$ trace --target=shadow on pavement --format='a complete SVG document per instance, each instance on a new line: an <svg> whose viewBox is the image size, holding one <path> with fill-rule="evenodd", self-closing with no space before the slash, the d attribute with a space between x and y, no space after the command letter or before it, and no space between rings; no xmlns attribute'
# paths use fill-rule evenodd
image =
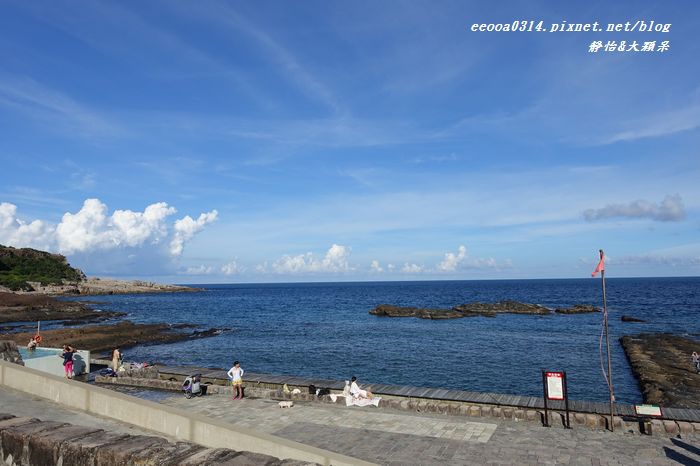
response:
<svg viewBox="0 0 700 466"><path fill-rule="evenodd" d="M670 448L664 446L664 450L666 457L681 464L685 466L700 466L700 462Z"/></svg>

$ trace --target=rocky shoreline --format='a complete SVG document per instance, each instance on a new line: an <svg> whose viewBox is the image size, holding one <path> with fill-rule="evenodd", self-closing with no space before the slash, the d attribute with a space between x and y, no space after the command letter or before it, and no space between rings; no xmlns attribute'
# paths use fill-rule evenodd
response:
<svg viewBox="0 0 700 466"><path fill-rule="evenodd" d="M57 296L88 295L136 294L147 293L199 292L201 289L179 285L161 284L147 281L135 280L130 281L95 277L88 277L76 283L65 283L61 285L45 285L35 282L29 282L35 291L25 293L27 294L52 295Z"/></svg>
<svg viewBox="0 0 700 466"><path fill-rule="evenodd" d="M203 330L194 330L192 325L171 325L163 323L149 324L136 324L130 321L122 321L111 325L94 325L47 330L41 332L42 338L41 346L55 348L67 344L79 349L84 349L93 352L110 352L114 347L126 348L141 345L148 345L174 343L179 341L216 336L227 330L214 328ZM0 340L8 340L16 342L20 346L24 346L36 332L22 332L0 335Z"/></svg>
<svg viewBox="0 0 700 466"><path fill-rule="evenodd" d="M438 320L480 316L485 317L495 317L499 314L514 314L547 315L553 312L560 314L576 314L596 312L600 312L599 308L585 304L577 304L567 308L552 309L536 304L523 303L515 301L507 300L494 303L482 303L478 302L456 305L449 309L431 308L405 307L386 304L381 304L369 311L370 314L382 317L414 317L423 319Z"/></svg>
<svg viewBox="0 0 700 466"><path fill-rule="evenodd" d="M126 315L125 313L119 312L96 311L84 303L58 300L50 296L38 294L21 294L6 292L0 292L0 324L18 322L55 321L61 321L70 322L77 321L81 323L95 322Z"/></svg>
<svg viewBox="0 0 700 466"><path fill-rule="evenodd" d="M691 355L694 350L700 352L700 342L689 338L663 333L622 336L620 340L631 366L633 372L638 381L646 403L657 404L668 407L700 409L700 376L692 365Z"/></svg>
<svg viewBox="0 0 700 466"><path fill-rule="evenodd" d="M60 347L67 343L77 348L95 352L108 351L116 347L126 348L141 345L172 343L185 340L215 336L227 330L218 328L198 329L189 324L173 325L165 323L138 324L122 319L127 313L119 312L94 310L88 302L76 302L57 299L49 295L36 292L13 293L9 292L0 292L0 325L0 340L11 340L23 347L37 333L34 329L37 321L60 323L61 328L46 329L41 331L42 341L40 346L51 347ZM117 293L198 291L192 288L148 283L92 279L87 281L87 287L78 293L68 291L54 294L110 294ZM91 283L99 283L99 287L92 286ZM112 321L109 323L98 324L105 321ZM52 288L52 292L61 291Z"/></svg>

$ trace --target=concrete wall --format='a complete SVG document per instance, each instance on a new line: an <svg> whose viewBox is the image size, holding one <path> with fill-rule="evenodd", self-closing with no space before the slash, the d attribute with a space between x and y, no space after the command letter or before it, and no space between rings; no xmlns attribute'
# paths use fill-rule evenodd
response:
<svg viewBox="0 0 700 466"><path fill-rule="evenodd" d="M84 410L94 414L115 419L179 439L196 443L208 447L249 451L278 457L313 462L325 465L370 465L371 463L252 430L239 427L182 410L126 395L106 389L58 377L18 365L0 361L0 385L24 392L53 401L69 408Z"/></svg>
<svg viewBox="0 0 700 466"><path fill-rule="evenodd" d="M42 347L41 351L52 351L54 354L41 357L23 357L25 367L31 368L57 376L61 377L65 376L62 354L63 350L59 348L46 348ZM79 350L74 353L74 374L79 375L90 372L90 351ZM24 354L24 350L19 352Z"/></svg>

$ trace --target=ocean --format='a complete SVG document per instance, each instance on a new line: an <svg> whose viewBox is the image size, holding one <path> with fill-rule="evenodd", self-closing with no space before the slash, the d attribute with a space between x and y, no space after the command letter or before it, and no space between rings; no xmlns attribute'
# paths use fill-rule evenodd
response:
<svg viewBox="0 0 700 466"><path fill-rule="evenodd" d="M602 305L600 279L583 279L262 284L195 285L205 290L200 293L121 295L80 298L101 301L97 309L125 311L134 322L192 323L202 328L225 327L232 330L216 337L165 345L141 346L124 350L126 360L227 368L237 359L247 371L343 380L355 375L364 384L379 383L435 387L475 391L542 396L541 369L567 371L570 398L605 401L609 395L601 372L599 349L602 313L571 315L499 315L495 318L479 317L435 321L412 318L381 318L367 313L379 303L425 307L446 307L475 301L492 302L508 299L552 307L567 307L578 303ZM690 278L615 278L606 280L613 361L613 380L618 402L639 403L643 399L618 338L623 335L647 332L666 332L698 338L700 334L700 277ZM621 323L622 314L644 319L646 323Z"/></svg>

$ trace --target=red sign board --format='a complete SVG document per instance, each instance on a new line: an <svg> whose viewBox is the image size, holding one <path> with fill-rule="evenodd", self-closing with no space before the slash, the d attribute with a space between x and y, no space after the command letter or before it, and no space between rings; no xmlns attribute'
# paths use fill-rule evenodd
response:
<svg viewBox="0 0 700 466"><path fill-rule="evenodd" d="M547 395L548 399L555 400L564 400L563 378L564 376L563 372L547 372L545 373L547 388Z"/></svg>

